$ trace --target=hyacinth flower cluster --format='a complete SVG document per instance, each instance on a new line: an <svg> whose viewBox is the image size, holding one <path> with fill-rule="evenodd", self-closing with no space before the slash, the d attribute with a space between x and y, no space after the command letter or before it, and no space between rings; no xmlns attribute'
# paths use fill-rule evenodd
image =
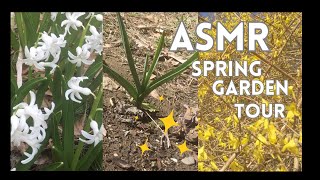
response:
<svg viewBox="0 0 320 180"><path fill-rule="evenodd" d="M95 94L91 90L80 83L89 78L81 73L76 73L72 69L65 69L72 67L65 64L71 64L77 68L83 68L85 65L87 68L95 62L95 54L102 55L103 41L102 32L99 32L95 26L90 24L91 20L95 17L96 20L101 22L104 18L101 14L78 12L68 12L62 13L52 12L50 18L52 27L45 31L39 32L38 38L31 47L25 43L24 47L20 47L20 53L16 65L16 82L18 89L24 87L22 72L23 65L29 66L33 70L37 72L43 72L47 70L52 77L59 65L65 66L63 71L66 73L70 72L71 76L63 75L62 78L67 78L65 82L67 89L62 92L66 101L72 101L81 104L83 99L82 95L86 96L91 95L96 98ZM36 98L40 92L35 89L29 91L30 97L30 103L23 102L19 102L12 108L11 125L11 145L18 147L22 144L26 144L32 149L31 153L23 152L27 158L21 161L21 164L26 164L33 160L35 156L38 152L43 142L46 137L51 115L56 113L56 103L51 101L51 108L40 108ZM100 130L98 127L98 123L91 118L90 125L93 131L93 136L84 130L80 133L89 140L78 139L87 144L94 144L95 147L102 139L105 130L102 123ZM70 37L80 29L82 29L84 35L77 47L71 46ZM85 20L90 18L86 26L83 24L82 20L78 20L83 16ZM53 29L58 25L62 31ZM60 18L61 25L55 22ZM24 44L20 43L21 46Z"/></svg>
<svg viewBox="0 0 320 180"><path fill-rule="evenodd" d="M44 108L45 113L42 113L42 110L38 108L38 104L35 104L36 100L36 96L34 92L30 91L31 100L29 106L27 103L23 102L14 107L13 108L14 112L11 118L11 141L14 146L19 146L23 143L27 143L32 149L32 154L25 152L24 153L28 158L20 162L25 164L31 161L37 153L41 145L41 143L44 139L46 135L46 131L45 131L48 127L46 120L48 119L53 110L55 105L52 101L51 105L51 109ZM31 117L33 126L27 125L27 119Z"/></svg>

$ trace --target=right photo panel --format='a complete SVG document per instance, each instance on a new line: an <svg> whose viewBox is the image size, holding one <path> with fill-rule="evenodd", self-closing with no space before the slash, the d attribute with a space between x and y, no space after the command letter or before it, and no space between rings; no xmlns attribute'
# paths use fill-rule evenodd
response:
<svg viewBox="0 0 320 180"><path fill-rule="evenodd" d="M302 171L302 13L271 13L259 12L251 13L223 12L215 13L204 12L199 14L199 24L208 27L199 34L198 42L207 45L214 42L212 48L199 53L199 62L195 65L198 77L198 89L199 109L198 118L199 122L198 169L200 171ZM213 38L212 42L208 36Z"/></svg>

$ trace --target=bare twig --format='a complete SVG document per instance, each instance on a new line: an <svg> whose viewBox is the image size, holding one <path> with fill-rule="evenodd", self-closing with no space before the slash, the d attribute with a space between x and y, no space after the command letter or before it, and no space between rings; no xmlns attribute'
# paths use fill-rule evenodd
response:
<svg viewBox="0 0 320 180"><path fill-rule="evenodd" d="M294 160L294 164L293 171L299 171L299 161L297 157L295 157Z"/></svg>
<svg viewBox="0 0 320 180"><path fill-rule="evenodd" d="M223 172L224 171L227 169L234 160L236 157L236 153L233 153L231 156L224 165L219 171Z"/></svg>

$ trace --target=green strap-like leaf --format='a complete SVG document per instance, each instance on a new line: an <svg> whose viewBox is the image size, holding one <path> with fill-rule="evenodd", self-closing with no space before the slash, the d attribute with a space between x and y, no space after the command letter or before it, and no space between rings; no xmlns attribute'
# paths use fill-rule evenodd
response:
<svg viewBox="0 0 320 180"><path fill-rule="evenodd" d="M62 73L60 67L56 67L53 77L53 79L51 83L50 84L50 89L52 93L53 98L53 102L54 100L56 106L55 110L56 112L60 110L61 110L62 107L61 107L64 96L62 92Z"/></svg>
<svg viewBox="0 0 320 180"><path fill-rule="evenodd" d="M112 78L118 82L121 86L123 86L130 95L131 96L135 99L137 98L137 91L131 83L129 82L120 75L114 71L106 65L104 63L103 67L104 73L106 73Z"/></svg>
<svg viewBox="0 0 320 180"><path fill-rule="evenodd" d="M121 34L121 36L124 48L128 62L130 69L132 75L136 86L138 90L139 93L141 89L141 86L137 72L135 67L135 63L133 58L132 55L128 38L123 21L122 20L120 13L117 13L118 23L119 23L119 27Z"/></svg>
<svg viewBox="0 0 320 180"><path fill-rule="evenodd" d="M148 67L147 68L148 64L149 57L147 53L144 64L144 71L142 83L142 90L145 90L147 82L147 77Z"/></svg>
<svg viewBox="0 0 320 180"><path fill-rule="evenodd" d="M98 72L102 70L102 64L101 55L99 59L98 57L95 62L92 64L90 66L85 73L84 76L86 76L90 79L93 79Z"/></svg>
<svg viewBox="0 0 320 180"><path fill-rule="evenodd" d="M102 152L102 144L101 142L94 147L93 146L89 148L89 150L87 152L81 159L78 166L77 165L77 170L82 171L88 170L92 164L96 159Z"/></svg>
<svg viewBox="0 0 320 180"><path fill-rule="evenodd" d="M155 80L148 85L147 89L139 98L143 99L151 92L158 87L167 82L171 80L176 77L176 76L180 74L186 69L191 66L194 61L198 58L198 52L196 52L185 62L176 68L167 73L159 78Z"/></svg>
<svg viewBox="0 0 320 180"><path fill-rule="evenodd" d="M11 38L10 44L11 42L11 49L12 47L15 52L19 50L19 43L16 36L16 33L13 32L11 28L10 38Z"/></svg>
<svg viewBox="0 0 320 180"><path fill-rule="evenodd" d="M40 13L38 12L23 12L22 14L24 21L26 29L27 37L27 43L28 47L34 46L34 44L37 40L38 36L38 29L40 18Z"/></svg>
<svg viewBox="0 0 320 180"><path fill-rule="evenodd" d="M19 103L21 103L25 97L29 92L31 90L42 82L48 79L45 77L38 77L40 78L35 78L31 80L30 80L25 83L18 89L16 98L15 99L12 105L12 107L13 107Z"/></svg>
<svg viewBox="0 0 320 180"><path fill-rule="evenodd" d="M51 75L50 77L49 71L50 70L46 69L46 76L48 79L41 83L37 91L36 96L36 104L40 107L41 107L44 96L45 98L45 93L48 89L48 86L51 80Z"/></svg>
<svg viewBox="0 0 320 180"><path fill-rule="evenodd" d="M60 150L62 150L62 146L60 138L58 126L62 116L62 111L58 111L60 112L55 113L52 120L53 120L53 125L52 129L53 133L52 132L53 145L56 148Z"/></svg>
<svg viewBox="0 0 320 180"><path fill-rule="evenodd" d="M62 116L63 132L63 151L65 167L71 167L71 163L73 158L74 150L74 117L75 119L74 113L73 102L71 99L67 100L64 97L63 100L64 98L62 106L63 108ZM67 84L65 79L63 78L62 77L63 93L65 93L68 89Z"/></svg>
<svg viewBox="0 0 320 180"><path fill-rule="evenodd" d="M15 15L16 21L19 37L21 47L24 49L24 48L27 44L27 36L26 29L22 14L21 12L16 12Z"/></svg>
<svg viewBox="0 0 320 180"><path fill-rule="evenodd" d="M56 162L51 164L50 164L42 169L40 170L43 171L56 171L60 169L62 166L63 168L64 163L62 162Z"/></svg>
<svg viewBox="0 0 320 180"><path fill-rule="evenodd" d="M148 71L146 76L146 80L144 86L148 85L148 83L153 72L158 62L159 56L161 52L163 46L164 40L164 33L162 33L161 37L158 44L155 54L154 54L152 63Z"/></svg>
<svg viewBox="0 0 320 180"><path fill-rule="evenodd" d="M46 12L43 14L43 18L40 23L39 31L37 32L42 33L44 32L42 31L48 32L50 28L50 26L52 23L51 19L51 15L50 12Z"/></svg>

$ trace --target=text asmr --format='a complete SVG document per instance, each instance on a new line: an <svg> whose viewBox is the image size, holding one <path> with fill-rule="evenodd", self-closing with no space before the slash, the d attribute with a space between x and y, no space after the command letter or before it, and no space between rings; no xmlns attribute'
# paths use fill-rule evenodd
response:
<svg viewBox="0 0 320 180"><path fill-rule="evenodd" d="M224 51L225 39L230 43L236 38L236 51L244 51L244 22L241 22L230 32L224 27L222 23L218 22L216 28L216 36L215 38L204 32L205 29L210 30L212 29L212 24L205 22L199 24L196 29L196 34L198 38L206 42L205 44L197 43L196 42L195 49L191 42L183 22L181 22L178 28L170 49L170 51L175 51L180 48L183 48L192 51L196 50L202 52L208 51L212 49L214 45L214 39L216 39L216 51ZM288 80L281 81L277 80L270 80L266 79L264 83L259 80L251 80L253 81L243 80L239 80L239 87L237 88L232 80L225 87L223 80L218 80L213 82L212 89L216 95L232 95L239 96L243 95L258 96L263 93L268 96L279 95L283 94L288 95ZM216 71L212 73L217 77L221 76L230 77L242 75L246 77L250 74L254 77L258 77L262 75L261 62L258 60L254 61L249 64L244 59L241 64L237 60L225 61L219 60L215 61L205 60L199 61L199 60L192 63L193 70L192 75L196 77L201 76L207 77L209 71ZM285 106L282 104L271 104L267 105L262 103L261 107L257 104L234 104L234 107L237 108L237 115L239 119L244 110L248 118L255 118L262 114L263 117L270 118L271 116L285 118L284 114ZM268 27L264 23L256 22L248 22L248 51L256 51L256 44L258 44L262 51L270 51L265 41L268 34ZM250 110L254 108L254 112ZM202 65L202 70L199 66Z"/></svg>

